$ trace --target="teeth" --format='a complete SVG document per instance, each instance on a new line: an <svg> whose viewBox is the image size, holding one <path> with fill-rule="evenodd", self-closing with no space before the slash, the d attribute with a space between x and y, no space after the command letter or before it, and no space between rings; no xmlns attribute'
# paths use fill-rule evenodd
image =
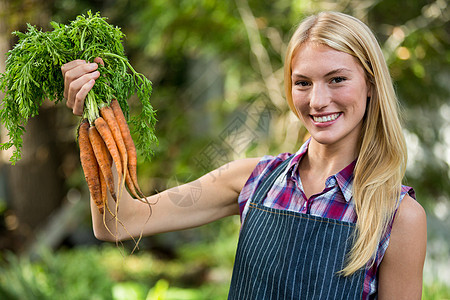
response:
<svg viewBox="0 0 450 300"><path fill-rule="evenodd" d="M313 116L313 120L316 122L321 123L332 121L338 118L340 114L338 113L336 113L331 115L319 117Z"/></svg>

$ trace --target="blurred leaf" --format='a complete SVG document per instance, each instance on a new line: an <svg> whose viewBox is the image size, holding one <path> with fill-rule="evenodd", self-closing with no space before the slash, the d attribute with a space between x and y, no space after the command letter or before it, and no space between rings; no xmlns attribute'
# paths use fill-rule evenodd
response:
<svg viewBox="0 0 450 300"><path fill-rule="evenodd" d="M112 289L113 299L116 300L141 300L145 299L145 295L147 291L147 287L141 284L133 282L121 282L113 285Z"/></svg>
<svg viewBox="0 0 450 300"><path fill-rule="evenodd" d="M157 281L155 285L149 292L146 299L149 300L167 300L166 295L169 288L169 283L165 280L161 279Z"/></svg>

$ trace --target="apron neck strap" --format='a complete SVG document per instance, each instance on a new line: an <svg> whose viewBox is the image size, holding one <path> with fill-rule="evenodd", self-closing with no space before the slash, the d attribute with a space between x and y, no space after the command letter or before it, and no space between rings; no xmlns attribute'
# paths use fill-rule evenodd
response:
<svg viewBox="0 0 450 300"><path fill-rule="evenodd" d="M296 154L293 154L284 161L271 172L267 178L263 180L262 184L258 187L253 197L254 201L252 201L256 204L261 204L266 197L266 195L274 183L275 181L288 165L289 163L295 155Z"/></svg>

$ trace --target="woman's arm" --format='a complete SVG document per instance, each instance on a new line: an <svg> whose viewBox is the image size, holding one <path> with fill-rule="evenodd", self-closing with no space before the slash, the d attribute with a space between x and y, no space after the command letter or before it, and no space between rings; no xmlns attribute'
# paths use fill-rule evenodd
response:
<svg viewBox="0 0 450 300"><path fill-rule="evenodd" d="M151 206L132 198L125 190L120 200L118 215L118 224L107 211L105 221L92 200L91 209L94 233L97 238L101 240L112 241L128 239L138 237L141 233L145 236L163 232L186 229L202 225L224 217L239 213L237 198L245 183L258 162L260 158L253 158L234 161L211 172L192 182L172 188L147 198ZM108 196L108 205L114 212L115 202ZM105 222L110 231L105 226Z"/></svg>
<svg viewBox="0 0 450 300"><path fill-rule="evenodd" d="M378 296L380 300L389 299L406 299L410 300L417 299L421 299L422 291L422 285L423 267L426 253L427 233L427 228L425 211L417 201L406 195L402 201L394 221L391 233L389 245L381 264L380 263Z"/></svg>

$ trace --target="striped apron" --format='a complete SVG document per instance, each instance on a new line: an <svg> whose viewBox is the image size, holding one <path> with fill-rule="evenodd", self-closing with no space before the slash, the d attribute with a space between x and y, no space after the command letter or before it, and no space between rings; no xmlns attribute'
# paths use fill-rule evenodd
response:
<svg viewBox="0 0 450 300"><path fill-rule="evenodd" d="M263 206L262 202L274 182L286 168L291 157L275 169L260 186L251 200L247 214L240 234L233 271L228 299L239 300L260 299L362 299L364 276L364 268L348 277L341 276L336 273L344 268L346 255L351 247L352 233L356 225L352 223Z"/></svg>

